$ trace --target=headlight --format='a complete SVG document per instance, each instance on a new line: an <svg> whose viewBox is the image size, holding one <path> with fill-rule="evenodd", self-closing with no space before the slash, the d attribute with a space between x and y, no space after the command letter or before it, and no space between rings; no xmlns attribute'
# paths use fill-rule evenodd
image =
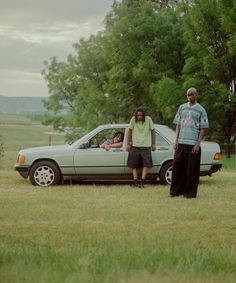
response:
<svg viewBox="0 0 236 283"><path fill-rule="evenodd" d="M25 159L26 159L24 155L20 155L19 154L17 163L21 165L23 165L25 163Z"/></svg>

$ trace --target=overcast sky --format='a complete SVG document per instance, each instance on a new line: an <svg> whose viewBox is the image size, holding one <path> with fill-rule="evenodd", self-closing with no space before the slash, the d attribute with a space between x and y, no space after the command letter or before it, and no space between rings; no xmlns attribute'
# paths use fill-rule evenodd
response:
<svg viewBox="0 0 236 283"><path fill-rule="evenodd" d="M82 36L86 38L91 34L95 34L103 28L103 21L106 15L111 9L113 0L7 0L0 0L0 95L11 96L48 96L46 83L41 75L41 70L44 68L43 61L48 60L55 55L61 61L65 60L68 54L73 54L74 50L72 44L79 41Z"/></svg>

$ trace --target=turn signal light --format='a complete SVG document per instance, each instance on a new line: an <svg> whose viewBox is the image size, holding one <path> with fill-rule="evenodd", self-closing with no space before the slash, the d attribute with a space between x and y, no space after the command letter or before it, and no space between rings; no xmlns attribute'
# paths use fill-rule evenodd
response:
<svg viewBox="0 0 236 283"><path fill-rule="evenodd" d="M25 163L25 156L23 155L19 155L18 159L18 163L22 165Z"/></svg>
<svg viewBox="0 0 236 283"><path fill-rule="evenodd" d="M221 160L221 153L216 153L214 156L214 160Z"/></svg>

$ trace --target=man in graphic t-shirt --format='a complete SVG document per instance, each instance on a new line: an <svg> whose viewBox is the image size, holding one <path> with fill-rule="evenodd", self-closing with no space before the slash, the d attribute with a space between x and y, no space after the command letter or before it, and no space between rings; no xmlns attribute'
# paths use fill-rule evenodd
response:
<svg viewBox="0 0 236 283"><path fill-rule="evenodd" d="M199 180L200 170L201 149L200 144L204 135L204 129L209 128L208 118L205 110L197 101L197 90L194 88L189 88L186 94L188 102L180 106L173 122L176 126L176 141L174 145L175 153L172 174L172 181L170 189L170 197L176 197L182 195L187 198L196 198Z"/></svg>

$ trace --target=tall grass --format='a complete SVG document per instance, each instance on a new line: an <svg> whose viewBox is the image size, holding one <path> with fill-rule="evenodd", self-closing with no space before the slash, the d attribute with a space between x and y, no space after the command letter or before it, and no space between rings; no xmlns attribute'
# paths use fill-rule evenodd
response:
<svg viewBox="0 0 236 283"><path fill-rule="evenodd" d="M70 185L54 187L45 189L31 186L28 180L24 180L10 168L12 153L17 151L16 146L21 143L24 147L44 143L43 136L46 129L42 127L28 126L28 129L23 127L18 133L12 133L10 129L18 130L14 127L4 131L5 138L18 134L18 142L13 139L9 141L5 158L7 165L0 170L0 283L14 282L21 283L62 282L75 283L79 282L96 283L125 282L129 283L158 282L205 282L209 283L236 282L236 213L235 209L236 195L235 173L233 169L224 169L210 177L201 177L198 199L168 198L168 186L152 185L147 185L144 190L132 189L127 185Z"/></svg>
<svg viewBox="0 0 236 283"><path fill-rule="evenodd" d="M48 189L33 188L26 180L16 178L13 173L8 173L7 177L0 176L3 181L0 187L0 205L1 209L0 226L0 277L3 282L47 282L166 282L213 282L234 282L236 278L236 244L235 240L236 222L235 206L236 196L236 189L234 172L224 171L211 178L207 177L201 179L198 198L194 200L168 198L168 187L151 185L146 186L145 190L138 190L132 189L127 185L100 186L90 185L61 186Z"/></svg>

